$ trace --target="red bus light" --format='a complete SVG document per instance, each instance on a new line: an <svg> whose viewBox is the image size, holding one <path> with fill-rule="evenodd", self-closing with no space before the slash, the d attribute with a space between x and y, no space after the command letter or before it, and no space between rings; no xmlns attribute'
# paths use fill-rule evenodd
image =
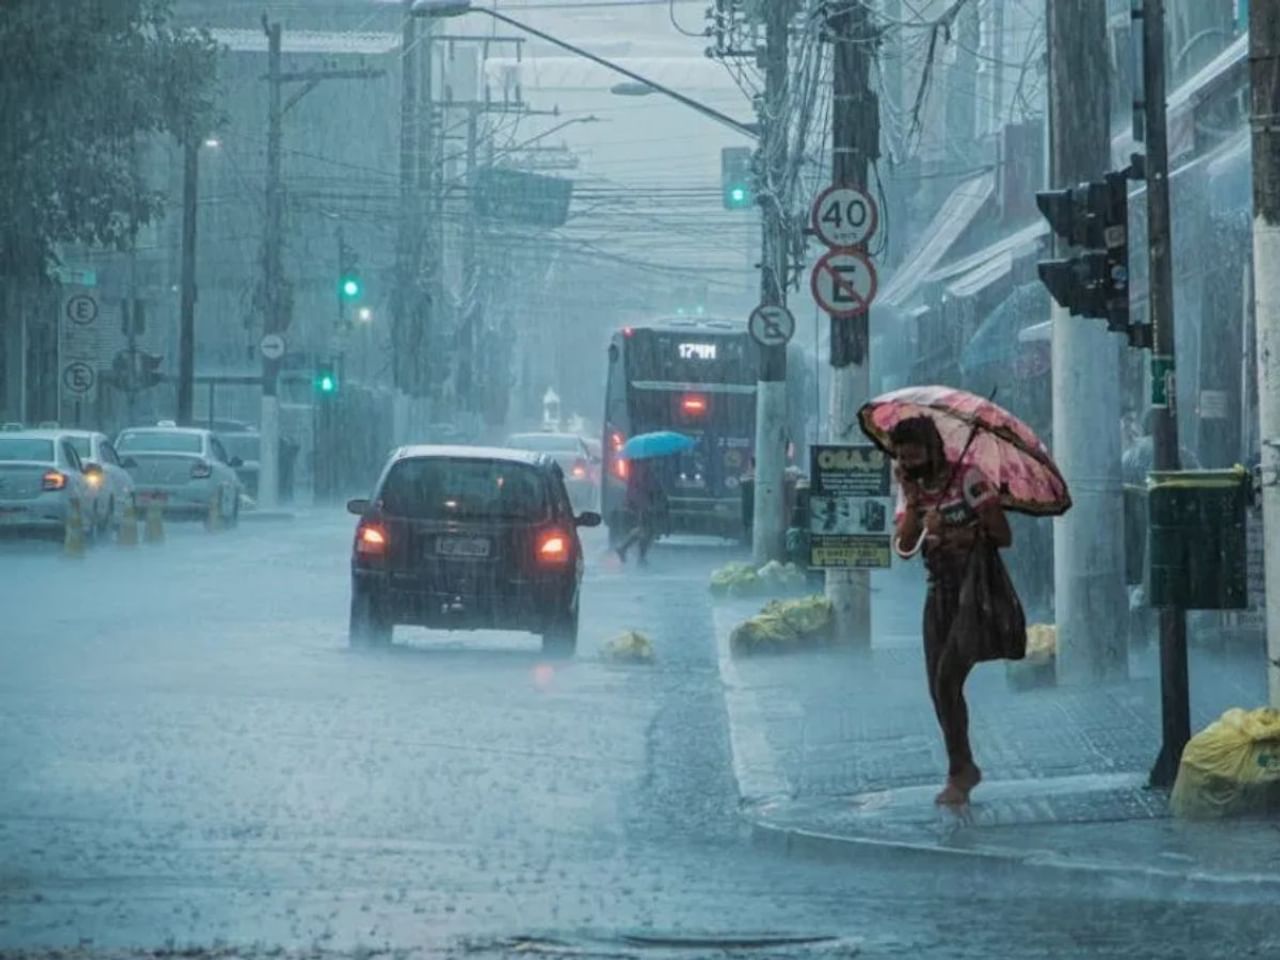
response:
<svg viewBox="0 0 1280 960"><path fill-rule="evenodd" d="M681 408L685 414L693 416L700 416L706 413L707 409L707 400L705 396L696 394L687 394L682 399L681 404Z"/></svg>
<svg viewBox="0 0 1280 960"><path fill-rule="evenodd" d="M621 459L614 460L614 472L619 479L626 480L629 472L628 461Z"/></svg>

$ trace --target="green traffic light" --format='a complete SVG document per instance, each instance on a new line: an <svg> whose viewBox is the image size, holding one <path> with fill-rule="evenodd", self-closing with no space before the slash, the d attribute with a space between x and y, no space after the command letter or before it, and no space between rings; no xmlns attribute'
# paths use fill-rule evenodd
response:
<svg viewBox="0 0 1280 960"><path fill-rule="evenodd" d="M736 203L744 202L747 196L745 188L739 187L734 187L731 192L731 200Z"/></svg>
<svg viewBox="0 0 1280 960"><path fill-rule="evenodd" d="M337 382L335 377L331 374L322 374L317 381L317 386L320 392L325 393L332 393L336 391L337 387Z"/></svg>
<svg viewBox="0 0 1280 960"><path fill-rule="evenodd" d="M349 300L353 300L360 296L361 290L361 285L359 279L352 277L348 277L343 279L340 286L340 290L343 297Z"/></svg>

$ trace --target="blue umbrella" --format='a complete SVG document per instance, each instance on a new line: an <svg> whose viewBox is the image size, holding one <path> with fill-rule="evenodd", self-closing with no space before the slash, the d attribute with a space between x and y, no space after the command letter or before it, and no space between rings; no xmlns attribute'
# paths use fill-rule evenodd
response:
<svg viewBox="0 0 1280 960"><path fill-rule="evenodd" d="M672 431L658 431L634 436L625 443L618 455L621 459L632 460L647 459L677 454L691 449L696 446L697 441L686 436Z"/></svg>

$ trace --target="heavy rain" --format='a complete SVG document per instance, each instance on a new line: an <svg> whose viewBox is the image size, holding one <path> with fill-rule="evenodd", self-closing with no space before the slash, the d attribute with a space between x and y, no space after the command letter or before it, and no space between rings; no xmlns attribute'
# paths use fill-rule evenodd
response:
<svg viewBox="0 0 1280 960"><path fill-rule="evenodd" d="M1125 958L1280 958L1280 611L1264 601L1280 580L1280 0L5 0L0 5L0 894L0 958L291 958Z"/></svg>

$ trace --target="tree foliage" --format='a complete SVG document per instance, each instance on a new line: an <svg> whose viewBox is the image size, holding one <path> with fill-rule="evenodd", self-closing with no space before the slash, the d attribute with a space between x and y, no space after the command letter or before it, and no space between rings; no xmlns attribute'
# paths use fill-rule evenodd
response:
<svg viewBox="0 0 1280 960"><path fill-rule="evenodd" d="M5 121L0 138L0 276L42 278L57 259L58 246L71 243L124 249L138 229L160 213L161 197L148 187L139 160L139 143L149 135L173 134L181 141L205 135L216 126L215 80L217 48L207 33L179 29L170 22L170 0L5 0L0 15L0 46L7 62L0 72L0 115Z"/></svg>

